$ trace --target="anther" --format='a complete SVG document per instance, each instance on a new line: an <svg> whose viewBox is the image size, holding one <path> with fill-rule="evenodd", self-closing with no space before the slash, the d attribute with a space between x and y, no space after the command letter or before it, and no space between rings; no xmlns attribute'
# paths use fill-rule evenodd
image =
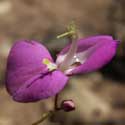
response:
<svg viewBox="0 0 125 125"><path fill-rule="evenodd" d="M67 32L64 33L57 36L57 39L62 38L68 36L73 37L71 38L76 38L76 27L74 22L71 22L67 28Z"/></svg>

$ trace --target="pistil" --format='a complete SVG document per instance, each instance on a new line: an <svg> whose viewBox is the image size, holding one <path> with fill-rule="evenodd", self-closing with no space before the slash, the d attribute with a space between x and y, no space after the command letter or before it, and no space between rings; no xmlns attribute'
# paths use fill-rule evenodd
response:
<svg viewBox="0 0 125 125"><path fill-rule="evenodd" d="M70 67L73 63L75 61L73 60L78 61L78 59L75 54L76 54L77 48L77 37L76 28L74 23L71 23L68 28L68 32L65 33L58 36L56 37L58 38L65 37L63 36L68 36L70 42L72 42L70 47L64 59L59 65L59 69L63 71L64 71L69 68L69 65Z"/></svg>

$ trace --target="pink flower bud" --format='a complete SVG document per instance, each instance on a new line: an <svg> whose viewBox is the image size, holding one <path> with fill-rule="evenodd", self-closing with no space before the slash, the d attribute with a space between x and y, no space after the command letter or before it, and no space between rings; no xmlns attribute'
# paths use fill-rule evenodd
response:
<svg viewBox="0 0 125 125"><path fill-rule="evenodd" d="M61 103L61 107L64 111L69 112L75 110L75 105L73 101L74 100L65 100Z"/></svg>

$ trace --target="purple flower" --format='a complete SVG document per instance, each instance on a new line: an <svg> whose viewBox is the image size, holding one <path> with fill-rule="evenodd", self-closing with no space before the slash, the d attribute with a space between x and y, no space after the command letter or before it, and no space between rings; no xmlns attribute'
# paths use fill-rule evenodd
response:
<svg viewBox="0 0 125 125"><path fill-rule="evenodd" d="M103 36L95 36L84 39L76 40L73 41L68 45L58 54L56 62L54 62L50 54L46 48L41 44L35 41L26 41L28 40L21 41L17 41L12 48L8 57L7 67L6 80L6 86L8 91L12 96L14 100L21 102L32 102L47 98L55 95L61 91L63 89L67 82L69 78L69 76L77 74L91 72L96 70L100 68L106 64L113 58L116 53L117 45L118 47L118 42L115 40L110 36L105 36L101 35Z"/></svg>

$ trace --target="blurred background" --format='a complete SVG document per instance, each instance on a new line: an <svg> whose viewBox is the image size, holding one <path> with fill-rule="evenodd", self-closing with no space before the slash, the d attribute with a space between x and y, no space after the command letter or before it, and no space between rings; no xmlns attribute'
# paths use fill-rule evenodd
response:
<svg viewBox="0 0 125 125"><path fill-rule="evenodd" d="M64 32L67 25L73 20L75 21L79 30L79 37L86 37L92 35L103 34L107 34L111 35L116 39L121 41L120 45L118 49L116 57L112 61L112 62L99 71L92 73L87 74L73 77L69 82L69 83L61 93L59 99L59 103L64 99L73 99L76 106L76 110L70 113L66 113L62 111L57 114L49 119L43 122L43 125L85 125L89 124L93 125L120 125L125 123L125 50L125 1L123 0L57 0L0 0L0 125L31 125L32 122L36 121L40 118L43 113L53 108L53 98L44 101L40 101L36 103L31 103L25 104L14 102L8 94L5 88L5 82L4 77L6 65L7 56L10 49L14 42L19 39L31 39L39 41L46 45L51 52L54 58L56 53L57 53L66 45L67 41L66 39L61 39L57 41L55 38L59 34Z"/></svg>

